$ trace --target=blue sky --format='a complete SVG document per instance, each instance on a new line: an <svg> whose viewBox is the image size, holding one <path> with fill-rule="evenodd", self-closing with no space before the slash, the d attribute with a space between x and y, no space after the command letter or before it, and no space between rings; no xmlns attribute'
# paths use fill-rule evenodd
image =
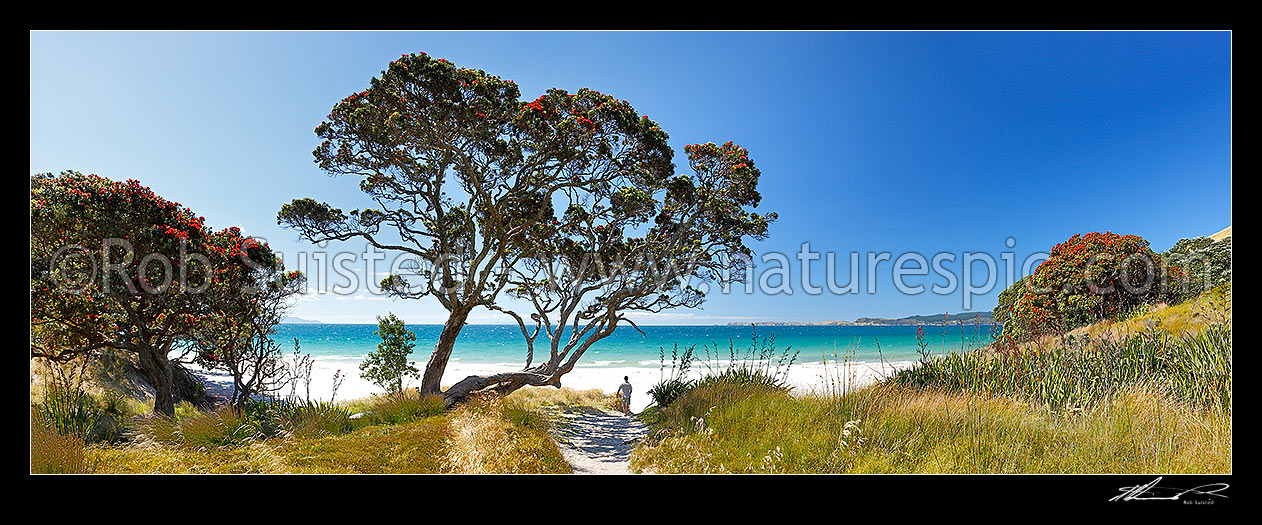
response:
<svg viewBox="0 0 1262 525"><path fill-rule="evenodd" d="M768 240L751 245L758 252L796 253L804 241L817 250L835 251L845 273L849 252L954 252L958 269L963 251L999 254L1011 236L1017 261L1080 232L1108 230L1144 236L1160 252L1182 237L1211 234L1231 224L1231 34L1223 32L699 32L506 32L192 32L32 32L31 37L31 173L75 169L119 180L134 178L205 216L212 227L240 226L288 255L315 249L274 222L279 205L305 195L348 209L361 206L355 180L327 177L313 164L314 129L336 101L358 90L400 53L421 51L516 81L527 100L554 86L573 91L585 86L626 99L669 132L681 171L685 143L734 141L748 148L762 172L763 209L780 213ZM712 294L703 308L638 319L651 323L709 324L753 320L825 320L962 311L962 295L902 294L893 285L889 261L877 266L877 294ZM397 301L356 294L348 296L314 295L297 304L293 315L330 322L367 322L389 310L414 323L442 322L444 312L434 301ZM973 301L973 309L990 310L1005 282ZM931 275L906 279L909 285L945 282ZM815 261L813 283L822 285L823 261ZM475 322L507 320L482 311Z"/></svg>

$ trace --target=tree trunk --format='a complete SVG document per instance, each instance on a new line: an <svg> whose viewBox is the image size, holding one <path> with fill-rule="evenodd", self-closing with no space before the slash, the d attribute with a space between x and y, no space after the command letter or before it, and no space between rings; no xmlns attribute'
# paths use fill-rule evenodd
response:
<svg viewBox="0 0 1262 525"><path fill-rule="evenodd" d="M525 386L553 386L557 388L561 387L560 380L563 373L557 373L553 368L550 372L545 365L536 370L501 373L488 376L468 376L450 387L443 395L444 401L447 407L464 401L474 394L481 392L494 392L504 397Z"/></svg>
<svg viewBox="0 0 1262 525"><path fill-rule="evenodd" d="M173 416L175 402L174 398L175 390L171 363L161 349L147 348L139 351L139 362L142 369L155 390L155 404L154 409L155 413L168 416Z"/></svg>
<svg viewBox="0 0 1262 525"><path fill-rule="evenodd" d="M243 385L245 384L239 385L234 384L234 396L229 402L236 408L243 409L253 393L250 387Z"/></svg>
<svg viewBox="0 0 1262 525"><path fill-rule="evenodd" d="M573 349L574 354L566 360L561 356L553 356L548 362L521 371L501 373L484 376L469 376L458 382L442 393L445 405L449 407L465 400L474 394L482 392L493 392L502 396L506 396L525 386L552 386L561 389L561 378L572 370L577 361L591 345L611 334L616 326L616 322L592 335L577 348Z"/></svg>
<svg viewBox="0 0 1262 525"><path fill-rule="evenodd" d="M463 327L469 311L453 311L444 326L423 374L419 390L421 394L440 394L442 378L457 337Z"/></svg>

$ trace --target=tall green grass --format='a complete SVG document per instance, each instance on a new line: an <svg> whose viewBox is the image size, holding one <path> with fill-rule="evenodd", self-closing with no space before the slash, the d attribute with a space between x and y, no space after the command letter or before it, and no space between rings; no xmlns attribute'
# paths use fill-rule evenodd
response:
<svg viewBox="0 0 1262 525"><path fill-rule="evenodd" d="M122 395L112 391L102 395L92 395L77 385L55 382L45 386L41 401L32 404L33 418L52 431L65 435L75 436L87 443L120 441L129 427L131 417L130 406Z"/></svg>
<svg viewBox="0 0 1262 525"><path fill-rule="evenodd" d="M1158 330L1150 330L1118 340L1067 340L1068 346L1048 351L1024 351L995 353L983 351L958 352L936 357L926 364L897 372L889 381L905 386L997 395L1011 395L1055 409L1081 409L1108 402L1124 389L1139 386L1155 389L1176 401L1198 407L1229 411L1231 406L1232 340L1230 325L1214 324L1202 331L1177 335Z"/></svg>
<svg viewBox="0 0 1262 525"><path fill-rule="evenodd" d="M663 378L647 391L656 409L664 409L688 393L699 388L713 386L720 387L715 391L730 391L744 387L759 389L788 391L792 388L788 381L788 373L800 353L788 348L777 350L774 337L760 338L755 331L747 348L738 350L730 339L726 353L717 346L703 345L704 359L697 354L695 345L687 347L681 352L677 344L672 351L670 375L665 377L665 352L663 347L659 352L662 364ZM690 376L698 361L704 369L696 379Z"/></svg>
<svg viewBox="0 0 1262 525"><path fill-rule="evenodd" d="M303 401L295 400L277 404L274 409L273 421L278 421L281 428L291 435L317 436L330 435L340 435L353 430L350 411L331 402L317 401Z"/></svg>
<svg viewBox="0 0 1262 525"><path fill-rule="evenodd" d="M34 418L50 429L60 434L77 436L82 440L91 440L95 435L98 422L105 417L105 410L94 397L78 388L65 388L59 385L53 385L46 390L42 401L34 405Z"/></svg>
<svg viewBox="0 0 1262 525"><path fill-rule="evenodd" d="M271 438L283 435L298 435L311 436L344 434L352 430L351 412L347 409L331 402L306 400L297 396L286 399L252 400L246 402L243 408L248 423L262 438Z"/></svg>
<svg viewBox="0 0 1262 525"><path fill-rule="evenodd" d="M135 438L152 441L165 446L194 449L215 447L230 448L252 443L264 437L251 422L247 414L230 406L224 406L209 412L196 412L190 415L167 416L154 414L142 419L137 426Z"/></svg>
<svg viewBox="0 0 1262 525"><path fill-rule="evenodd" d="M292 398L247 401L242 407L226 406L210 411L180 410L172 417L152 415L141 420L135 436L168 446L195 449L205 447L233 448L276 437L295 436L313 437L344 434L353 430L349 410L333 403Z"/></svg>

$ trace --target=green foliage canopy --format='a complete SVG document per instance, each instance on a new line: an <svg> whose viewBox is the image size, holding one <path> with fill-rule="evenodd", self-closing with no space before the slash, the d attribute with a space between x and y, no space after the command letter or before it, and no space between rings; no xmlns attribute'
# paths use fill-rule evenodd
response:
<svg viewBox="0 0 1262 525"><path fill-rule="evenodd" d="M1135 235L1094 232L1076 235L1052 248L1049 258L1039 265L1028 279L1028 285L1016 290L1021 293L1011 304L1004 326L1004 334L1019 341L1040 335L1058 334L1097 320L1119 318L1141 304L1173 298L1182 285L1183 271L1168 264L1149 248L1149 242Z"/></svg>
<svg viewBox="0 0 1262 525"><path fill-rule="evenodd" d="M1232 241L1230 236L1216 242L1211 237L1181 238L1169 251L1160 254L1164 260L1183 269L1187 279L1187 289L1179 292L1180 298L1189 298L1223 284L1231 282Z"/></svg>

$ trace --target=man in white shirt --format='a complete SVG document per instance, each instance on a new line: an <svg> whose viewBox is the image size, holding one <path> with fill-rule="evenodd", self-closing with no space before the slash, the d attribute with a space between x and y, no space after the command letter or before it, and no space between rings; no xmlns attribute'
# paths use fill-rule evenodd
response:
<svg viewBox="0 0 1262 525"><path fill-rule="evenodd" d="M630 403L632 390L632 386L628 376L624 376L624 383L620 385L618 392L621 398L622 408L625 415L629 416L631 415L630 408Z"/></svg>

